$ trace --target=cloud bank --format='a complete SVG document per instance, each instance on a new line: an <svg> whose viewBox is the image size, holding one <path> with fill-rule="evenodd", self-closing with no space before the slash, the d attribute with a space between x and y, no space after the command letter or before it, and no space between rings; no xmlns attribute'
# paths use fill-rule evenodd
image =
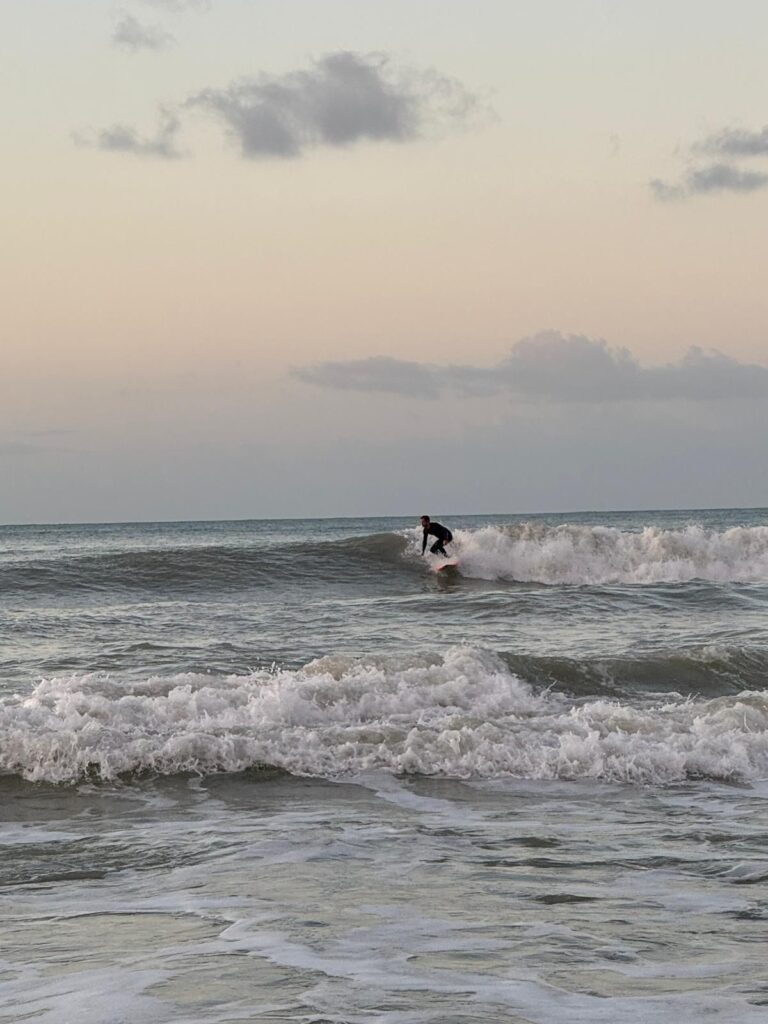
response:
<svg viewBox="0 0 768 1024"><path fill-rule="evenodd" d="M396 67L388 56L381 53L363 54L339 50L314 61L309 68L278 75L261 74L241 79L224 88L206 88L186 98L172 115L166 109L161 130L155 138L143 138L131 126L117 125L91 133L90 143L100 149L167 158L180 156L174 144L182 116L194 110L203 111L219 124L238 147L242 156L247 159L298 158L308 149L320 147L343 148L364 141L406 142L466 125L487 113L480 101L459 82L434 71ZM130 26L135 38L141 29Z"/></svg>
<svg viewBox="0 0 768 1024"><path fill-rule="evenodd" d="M686 400L703 401L768 397L768 367L740 362L718 352L692 347L679 363L644 368L626 348L610 348L605 341L547 331L518 341L506 358L491 367L425 364L382 357L352 361L320 363L295 369L292 375L305 383L324 388L387 393L430 400L450 393L463 397L506 396L522 400L583 403Z"/></svg>

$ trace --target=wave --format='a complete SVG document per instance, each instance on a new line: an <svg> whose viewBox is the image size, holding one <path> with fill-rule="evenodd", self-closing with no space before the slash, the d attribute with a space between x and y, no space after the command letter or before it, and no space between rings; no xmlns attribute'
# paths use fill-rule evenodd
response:
<svg viewBox="0 0 768 1024"><path fill-rule="evenodd" d="M489 580L511 580L549 584L593 585L678 583L699 580L715 582L768 582L768 526L741 526L719 531L694 524L678 530L648 526L637 532L596 525L571 525L549 526L536 522L505 526L489 526L472 531L456 530L452 553L459 556L463 576Z"/></svg>
<svg viewBox="0 0 768 1024"><path fill-rule="evenodd" d="M0 772L53 783L71 783L88 776L108 780L132 773L237 772L258 766L277 768L298 775L343 779L371 769L457 778L597 779L616 782L663 785L699 778L748 781L768 774L768 693L752 691L705 700L669 696L653 700L577 699L531 686L490 651L455 646L441 657L378 658L363 661L328 656L295 671L258 672L245 676L216 677L192 674L148 678L136 684L96 674L44 680L30 693L0 700Z"/></svg>
<svg viewBox="0 0 768 1024"><path fill-rule="evenodd" d="M455 531L451 553L460 557L460 573L466 578L490 581L511 581L551 585L640 585L694 582L753 583L768 582L768 526L736 527L722 531L694 525L675 530L649 526L636 532L609 527L570 524L554 526L531 522L521 524ZM0 564L0 591L32 595L47 593L153 590L208 591L270 586L322 577L327 583L369 579L374 569L381 579L419 571L425 566L420 556L421 530L406 530L401 533L384 533L333 540L305 540L277 545L261 544L206 545L114 550L18 560Z"/></svg>
<svg viewBox="0 0 768 1024"><path fill-rule="evenodd" d="M0 588L5 592L17 591L30 594L81 591L180 589L230 589L246 586L256 586L303 579L322 572L325 579L342 579L370 573L372 567L402 567L407 541L403 536L388 533L332 541L307 541L280 546L254 545L217 545L138 549L62 556L0 565Z"/></svg>
<svg viewBox="0 0 768 1024"><path fill-rule="evenodd" d="M502 658L511 671L539 687L552 687L575 696L635 697L650 694L676 693L697 696L719 696L738 693L746 689L762 690L768 681L768 651L756 645L708 644L679 651L667 651L618 657L575 658L504 653Z"/></svg>

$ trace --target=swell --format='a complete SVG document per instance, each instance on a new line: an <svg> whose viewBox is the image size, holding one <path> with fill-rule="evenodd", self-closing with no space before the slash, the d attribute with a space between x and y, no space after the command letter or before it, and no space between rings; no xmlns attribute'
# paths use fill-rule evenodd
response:
<svg viewBox="0 0 768 1024"><path fill-rule="evenodd" d="M644 785L666 785L699 778L747 782L768 774L768 693L748 690L712 699L571 697L533 686L491 652L456 646L440 657L420 656L358 660L340 656L323 658L298 669L224 677L201 675L151 676L136 683L98 674L45 680L30 693L0 700L0 772L34 781L70 784L88 776L108 780L137 773L234 772L265 765L298 775L349 779L366 770L459 778L593 779Z"/></svg>
<svg viewBox="0 0 768 1024"><path fill-rule="evenodd" d="M219 545L114 551L38 559L0 566L0 588L5 594L52 595L74 591L97 592L143 590L221 590L305 580L322 574L325 579L355 578L365 572L369 575L373 566L388 568L405 565L402 556L408 544L403 537L393 534L377 534L365 537L323 542L306 541L278 546L256 545Z"/></svg>
<svg viewBox="0 0 768 1024"><path fill-rule="evenodd" d="M768 683L768 652L765 647L709 644L691 650L662 652L640 656L580 658L520 655L503 652L501 656L511 670L538 687L552 687L577 697L626 697L635 698L644 694L672 694L713 697L739 693L744 690L763 691Z"/></svg>

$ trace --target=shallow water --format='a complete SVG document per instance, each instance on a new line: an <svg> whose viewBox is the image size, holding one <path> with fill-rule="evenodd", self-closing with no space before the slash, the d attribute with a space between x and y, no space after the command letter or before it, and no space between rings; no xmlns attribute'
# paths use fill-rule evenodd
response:
<svg viewBox="0 0 768 1024"><path fill-rule="evenodd" d="M768 1017L765 932L768 915L768 634L768 534L760 511L537 517L531 525L508 517L446 518L455 531L461 571L446 580L418 556L412 524L404 521L1 528L0 869L0 1020L211 1022L516 1022L765 1021Z"/></svg>

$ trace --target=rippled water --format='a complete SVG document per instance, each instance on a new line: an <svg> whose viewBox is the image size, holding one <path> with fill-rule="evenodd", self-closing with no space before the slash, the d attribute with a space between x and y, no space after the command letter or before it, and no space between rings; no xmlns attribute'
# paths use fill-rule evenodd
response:
<svg viewBox="0 0 768 1024"><path fill-rule="evenodd" d="M768 912L768 519L761 511L450 518L460 567L448 577L418 555L420 537L409 520L370 520L0 528L0 893L0 1020L231 1022L516 1022L765 1021L768 1016L764 947Z"/></svg>

